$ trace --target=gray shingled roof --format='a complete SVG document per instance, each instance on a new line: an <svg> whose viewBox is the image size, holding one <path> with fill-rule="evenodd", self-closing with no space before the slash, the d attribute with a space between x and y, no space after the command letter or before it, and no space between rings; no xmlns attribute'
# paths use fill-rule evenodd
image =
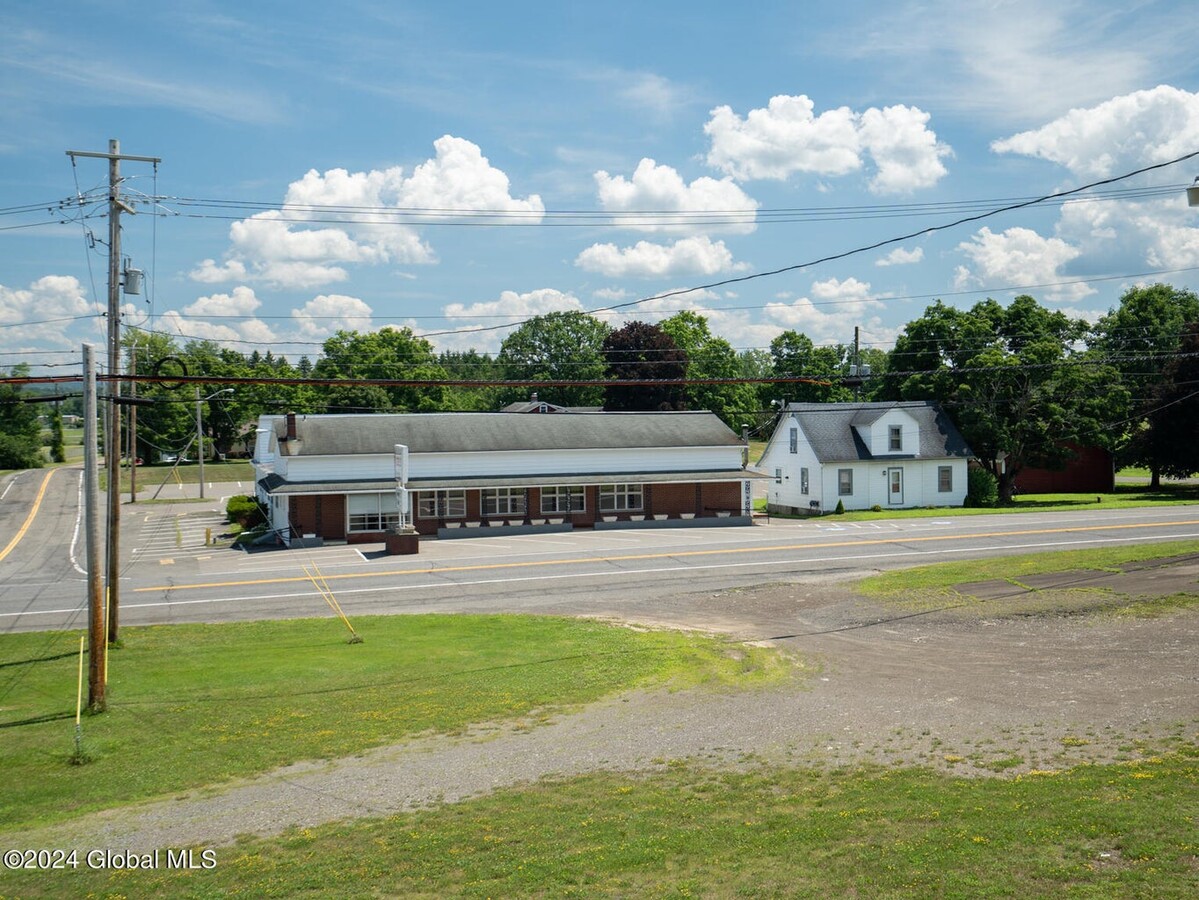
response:
<svg viewBox="0 0 1199 900"><path fill-rule="evenodd" d="M920 430L920 445L918 456L922 458L968 457L973 454L954 424L934 401L905 401L878 403L790 403L786 411L795 415L817 458L823 462L873 459L868 448L852 426L871 424L890 409L899 408L916 419Z"/></svg>
<svg viewBox="0 0 1199 900"><path fill-rule="evenodd" d="M664 412L619 413L607 412L595 414L547 415L514 415L507 413L440 413L384 415L320 415L296 417L297 438L284 452L291 455L310 456L393 453L395 443L407 445L411 453L547 450L740 446L742 441L715 415L708 412Z"/></svg>

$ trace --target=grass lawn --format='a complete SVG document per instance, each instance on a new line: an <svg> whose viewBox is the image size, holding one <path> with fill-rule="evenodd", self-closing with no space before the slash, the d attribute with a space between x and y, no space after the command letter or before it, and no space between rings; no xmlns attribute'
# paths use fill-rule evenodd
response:
<svg viewBox="0 0 1199 900"><path fill-rule="evenodd" d="M144 466L138 467L139 496L144 490L153 493L164 480L168 483L199 484L199 464L192 462L178 465L172 473L170 464ZM205 462L204 469L205 483L227 483L241 481L246 485L246 490L250 493L254 480L253 464L245 460L219 462ZM129 471L125 466L121 472L121 490L127 492L129 488ZM102 465L99 474L100 490L106 489L107 479L106 471Z"/></svg>
<svg viewBox="0 0 1199 900"><path fill-rule="evenodd" d="M757 684L787 677L797 670L791 660L774 651L673 632L645 632L589 621L542 616L429 616L360 617L353 622L364 643L349 645L343 626L335 619L125 628L122 647L109 653L109 712L83 718L84 751L94 758L87 766L72 765L79 632L0 634L0 832L269 770L298 760L341 757L428 731L453 732L478 723L519 720L532 724L556 711L639 685L669 683Z"/></svg>
<svg viewBox="0 0 1199 900"><path fill-rule="evenodd" d="M693 897L1193 897L1198 883L1193 799L1199 794L1199 753L1185 743L1168 752L1133 763L1081 767L1064 773L1045 771L1011 779L960 779L915 769L861 769L828 773L805 769L756 768L717 771L680 763L652 775L632 776L604 773L540 784L418 813L293 831L277 839L245 841L216 851L212 871L71 872L0 874L0 887L25 897L77 896L238 897Z"/></svg>
<svg viewBox="0 0 1199 900"><path fill-rule="evenodd" d="M866 596L910 608L925 608L969 599L953 586L995 580L1006 580L1016 585L1022 576L1079 570L1119 572L1123 565L1140 561L1199 552L1199 540L1050 552L1010 557L934 564L888 572L866 578L854 586ZM1141 611L1142 615L1199 603L1199 591L1162 599L1160 604L1146 604Z"/></svg>
<svg viewBox="0 0 1199 900"><path fill-rule="evenodd" d="M1187 505L1199 504L1199 484L1164 484L1160 490L1150 491L1147 487L1135 485L1117 485L1115 492L1100 494L1039 494L1017 495L1012 504L990 508L938 507L873 511L848 511L841 514L827 513L819 519L850 522L884 519L984 515L1002 513L1045 512L1072 510L1101 510L1156 506ZM779 518L809 519L814 517L802 516L781 516L771 514Z"/></svg>

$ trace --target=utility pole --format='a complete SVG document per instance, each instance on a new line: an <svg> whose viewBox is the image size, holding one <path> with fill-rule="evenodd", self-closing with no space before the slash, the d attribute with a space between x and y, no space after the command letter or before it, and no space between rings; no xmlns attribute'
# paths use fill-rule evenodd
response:
<svg viewBox="0 0 1199 900"><path fill-rule="evenodd" d="M130 503L136 503L137 481L137 408L136 400L137 388L137 381L131 381L129 386L131 403L128 415L128 444L130 464ZM129 375L136 375L137 366L136 349L136 341L131 347L129 366Z"/></svg>
<svg viewBox="0 0 1199 900"><path fill-rule="evenodd" d="M204 470L204 448L202 426L200 390L198 384L195 388L195 412L197 443L198 450L200 499L205 499Z"/></svg>
<svg viewBox="0 0 1199 900"><path fill-rule="evenodd" d="M106 584L108 599L108 639L114 643L118 638L119 580L120 563L119 552L120 494L119 490L121 427L119 406L120 342L120 215L122 210L132 214L136 211L123 201L120 194L120 161L125 160L158 164L159 158L124 155L120 153L119 141L111 139L108 153L66 150L67 156L108 159L109 163L109 210L107 335L108 405L106 412L105 445L108 509Z"/></svg>
<svg viewBox="0 0 1199 900"><path fill-rule="evenodd" d="M88 706L92 711L100 712L106 709L106 686L105 681L107 644L99 556L98 514L99 498L98 492L97 407L94 346L85 342L82 346L85 383L84 400L84 502L89 622L88 635L89 639Z"/></svg>

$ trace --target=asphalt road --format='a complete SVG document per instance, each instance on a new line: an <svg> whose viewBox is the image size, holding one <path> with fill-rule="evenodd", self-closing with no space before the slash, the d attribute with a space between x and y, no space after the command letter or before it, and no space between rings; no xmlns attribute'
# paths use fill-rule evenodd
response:
<svg viewBox="0 0 1199 900"><path fill-rule="evenodd" d="M323 594L330 591L348 615L418 612L523 612L628 616L647 598L773 583L841 578L905 565L1036 551L1199 537L1199 506L885 520L849 524L832 520L777 520L756 526L595 532L423 541L419 556L385 556L380 545L331 546L318 549L248 553L205 546L206 529L222 532L224 494L243 492L237 485L210 485L207 502L122 505L121 621L123 625L332 615ZM85 589L77 468L25 473L0 482L0 632L85 628Z"/></svg>

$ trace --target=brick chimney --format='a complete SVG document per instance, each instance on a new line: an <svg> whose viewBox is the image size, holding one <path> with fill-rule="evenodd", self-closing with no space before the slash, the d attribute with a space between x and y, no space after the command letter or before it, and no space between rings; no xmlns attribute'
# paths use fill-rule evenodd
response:
<svg viewBox="0 0 1199 900"><path fill-rule="evenodd" d="M296 414L293 412L288 412L286 415L286 422L287 428L286 439L290 441L297 438Z"/></svg>

